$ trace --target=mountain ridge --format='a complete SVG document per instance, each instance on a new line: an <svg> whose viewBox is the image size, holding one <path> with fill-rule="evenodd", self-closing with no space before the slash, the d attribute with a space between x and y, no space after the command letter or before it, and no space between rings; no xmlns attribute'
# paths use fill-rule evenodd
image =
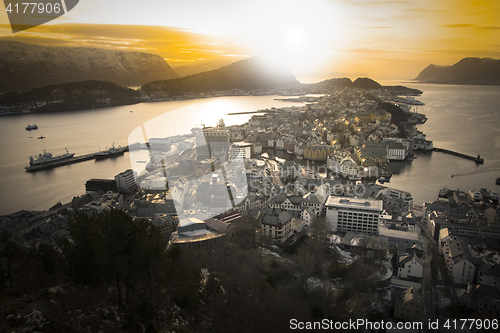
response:
<svg viewBox="0 0 500 333"><path fill-rule="evenodd" d="M109 50L96 48L78 47L50 47L7 40L0 40L0 85L0 92L24 91L49 85L89 80L108 81L124 86L140 86L145 83L160 79L171 78L177 78L178 76L163 58L158 55L142 52Z"/></svg>
<svg viewBox="0 0 500 333"><path fill-rule="evenodd" d="M179 95L185 93L206 93L216 91L230 90L235 89L248 90L269 89L294 85L300 83L293 74L281 63L275 63L271 65L265 65L266 59L261 56L255 56L248 59L238 61L229 65L213 70L191 75L185 77L167 80L154 81L146 84L141 87L141 91L148 93L160 92L167 93L171 95Z"/></svg>
<svg viewBox="0 0 500 333"><path fill-rule="evenodd" d="M500 85L500 60L489 58L468 57L462 59L453 65L449 66L440 66L432 64L428 66L419 73L415 80L425 83L458 84L469 84Z"/></svg>

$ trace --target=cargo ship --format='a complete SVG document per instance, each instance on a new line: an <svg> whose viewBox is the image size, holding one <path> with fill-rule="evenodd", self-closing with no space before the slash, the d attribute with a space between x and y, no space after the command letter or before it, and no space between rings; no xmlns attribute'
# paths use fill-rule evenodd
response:
<svg viewBox="0 0 500 333"><path fill-rule="evenodd" d="M55 156L52 155L52 153L48 152L44 149L42 154L37 155L39 156L30 156L29 158L30 162L30 166L35 166L49 163L66 159L74 157L74 153L69 153L67 149L66 150L66 154L59 155Z"/></svg>

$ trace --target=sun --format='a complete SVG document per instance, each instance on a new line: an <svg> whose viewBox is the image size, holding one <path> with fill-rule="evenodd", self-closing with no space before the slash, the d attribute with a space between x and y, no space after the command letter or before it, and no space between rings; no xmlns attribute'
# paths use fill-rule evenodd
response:
<svg viewBox="0 0 500 333"><path fill-rule="evenodd" d="M293 28L288 32L286 33L286 37L285 41L289 49L298 49L305 46L306 38L305 32L303 30L295 28Z"/></svg>

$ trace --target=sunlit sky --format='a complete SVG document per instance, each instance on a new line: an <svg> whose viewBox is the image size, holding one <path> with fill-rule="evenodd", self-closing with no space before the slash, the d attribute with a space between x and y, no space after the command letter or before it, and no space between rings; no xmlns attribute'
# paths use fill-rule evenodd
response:
<svg viewBox="0 0 500 333"><path fill-rule="evenodd" d="M301 82L313 82L329 78L344 76L352 77L368 76L376 80L401 80L412 79L429 64L450 65L465 57L483 57L500 58L500 1L496 0L328 0L299 1L295 0L260 0L244 1L212 0L208 1L190 0L175 1L163 0L130 1L126 0L80 0L79 4L71 11L47 24L13 34L3 4L0 4L0 38L50 46L83 46L142 51L159 54L173 67L220 59L238 60L258 54L266 54L284 61Z"/></svg>

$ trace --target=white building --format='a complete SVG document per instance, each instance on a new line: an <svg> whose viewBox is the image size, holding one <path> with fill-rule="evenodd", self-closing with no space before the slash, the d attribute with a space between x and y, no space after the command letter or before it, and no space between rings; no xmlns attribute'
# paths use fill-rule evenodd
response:
<svg viewBox="0 0 500 333"><path fill-rule="evenodd" d="M133 191L136 187L136 172L131 169L129 169L115 176L116 186L117 184L117 190L120 192L129 192Z"/></svg>
<svg viewBox="0 0 500 333"><path fill-rule="evenodd" d="M406 148L402 143L396 142L391 142L386 146L387 152L387 159L390 160L402 160L406 159L408 152Z"/></svg>
<svg viewBox="0 0 500 333"><path fill-rule="evenodd" d="M393 198L396 198L402 200L402 202L404 209L403 211L410 212L413 210L413 200L412 196L410 192L390 188L388 195Z"/></svg>
<svg viewBox="0 0 500 333"><path fill-rule="evenodd" d="M398 264L398 271L397 273L399 278L423 278L423 263L421 259L415 255L407 254L400 257Z"/></svg>
<svg viewBox="0 0 500 333"><path fill-rule="evenodd" d="M150 148L152 152L166 152L170 150L170 145L171 147L172 142L171 138L150 138L149 140Z"/></svg>
<svg viewBox="0 0 500 333"><path fill-rule="evenodd" d="M469 246L460 239L456 237L444 244L443 251L444 258L449 272L453 279L454 283L468 285L474 283L476 279L475 278L481 266L485 264L483 260L473 255L473 254Z"/></svg>
<svg viewBox="0 0 500 333"><path fill-rule="evenodd" d="M379 218L383 211L383 202L379 200L339 197L330 196L326 202L326 218L327 230L333 232L343 232L352 231L357 233L361 233L378 235L379 229Z"/></svg>
<svg viewBox="0 0 500 333"><path fill-rule="evenodd" d="M282 243L292 236L294 231L294 226L292 222L293 215L290 213L285 211L276 216L270 215L264 215L261 225L262 225L262 232L263 236L268 237L275 239L279 242Z"/></svg>
<svg viewBox="0 0 500 333"><path fill-rule="evenodd" d="M235 142L231 147L231 157L233 160L236 159L248 159L252 157L253 148L253 144L252 143L242 142Z"/></svg>

